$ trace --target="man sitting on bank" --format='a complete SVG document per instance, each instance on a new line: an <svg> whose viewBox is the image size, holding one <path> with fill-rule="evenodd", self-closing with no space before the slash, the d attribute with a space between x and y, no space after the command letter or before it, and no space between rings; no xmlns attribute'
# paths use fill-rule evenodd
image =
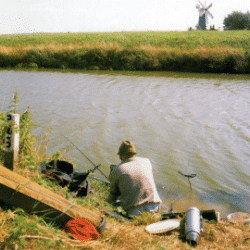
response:
<svg viewBox="0 0 250 250"><path fill-rule="evenodd" d="M137 154L134 145L129 141L123 141L119 149L118 154L120 158L121 163L115 167L111 172L109 177L110 181L110 195L108 201L114 203L118 199L120 200L120 204L123 209L127 214L127 216L138 215L143 212L158 212L160 208L161 200L158 193L153 176L153 172L151 163L149 159L145 158L137 157L136 154Z"/></svg>

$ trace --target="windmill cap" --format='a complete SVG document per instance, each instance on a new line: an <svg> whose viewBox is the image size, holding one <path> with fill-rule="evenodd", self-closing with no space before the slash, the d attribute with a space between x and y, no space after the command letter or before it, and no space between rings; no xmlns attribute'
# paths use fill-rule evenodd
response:
<svg viewBox="0 0 250 250"><path fill-rule="evenodd" d="M119 148L119 150L117 154L120 155L135 154L133 155L137 154L137 153L133 144L131 141L123 141Z"/></svg>

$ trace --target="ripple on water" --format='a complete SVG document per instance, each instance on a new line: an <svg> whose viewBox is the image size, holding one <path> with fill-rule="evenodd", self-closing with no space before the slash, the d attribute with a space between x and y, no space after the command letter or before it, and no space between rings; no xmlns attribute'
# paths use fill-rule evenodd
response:
<svg viewBox="0 0 250 250"><path fill-rule="evenodd" d="M216 206L220 203L223 208L228 209L242 210L250 207L245 198L238 198L237 193L241 194L250 189L250 175L249 170L250 160L250 114L250 95L249 80L242 81L215 79L205 79L154 77L138 77L134 76L61 73L0 71L2 110L6 113L14 91L18 89L20 94L20 110L25 110L29 106L34 118L34 123L40 126L34 129L37 138L44 134L48 132L50 141L49 150L53 153L57 150L67 150L67 154L80 165L89 169L89 165L75 149L68 150L68 144L62 139L62 135L68 135L94 162L102 163L103 171L109 173L109 165L119 163L116 152L122 140L128 139L134 142L139 155L147 157L152 161L157 184L163 186L161 194L166 201L172 198L180 181L177 171L184 171L189 163L188 171L197 173L197 177L192 182L193 188L199 198L203 196L202 200ZM190 184L184 179L179 196L185 199ZM46 127L52 128L49 134Z"/></svg>

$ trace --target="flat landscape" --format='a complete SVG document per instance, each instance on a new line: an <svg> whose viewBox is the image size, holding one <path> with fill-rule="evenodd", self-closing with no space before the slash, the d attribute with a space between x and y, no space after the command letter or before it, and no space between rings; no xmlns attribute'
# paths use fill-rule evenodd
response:
<svg viewBox="0 0 250 250"><path fill-rule="evenodd" d="M200 46L211 47L215 47L219 48L223 46L235 48L241 48L246 51L250 51L250 33L247 29L242 31L175 31L159 32L155 31L141 32L125 32L81 33L40 33L28 34L6 35L0 35L0 41L1 47L10 47L23 46L21 47L44 45L73 45L83 47L91 45L94 46L111 46L124 48L132 48L140 46L165 47L178 48L176 47L193 49Z"/></svg>

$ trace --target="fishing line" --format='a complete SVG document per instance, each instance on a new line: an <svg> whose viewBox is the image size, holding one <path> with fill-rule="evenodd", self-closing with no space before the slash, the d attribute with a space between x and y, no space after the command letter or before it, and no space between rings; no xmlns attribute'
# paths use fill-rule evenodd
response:
<svg viewBox="0 0 250 250"><path fill-rule="evenodd" d="M79 151L84 157L85 155L85 158L89 160L93 165L94 167L94 171L96 169L107 179L109 178L98 168L101 164L97 166L97 165L92 162L80 149L72 142L64 135L63 136ZM92 172L93 172L93 170L89 171Z"/></svg>
<svg viewBox="0 0 250 250"><path fill-rule="evenodd" d="M168 212L171 213L172 213L173 209L173 206L175 201L180 189L181 185L181 180L180 178L179 185L177 191L178 192L176 192L171 204ZM185 169L185 173L188 167L188 164Z"/></svg>

